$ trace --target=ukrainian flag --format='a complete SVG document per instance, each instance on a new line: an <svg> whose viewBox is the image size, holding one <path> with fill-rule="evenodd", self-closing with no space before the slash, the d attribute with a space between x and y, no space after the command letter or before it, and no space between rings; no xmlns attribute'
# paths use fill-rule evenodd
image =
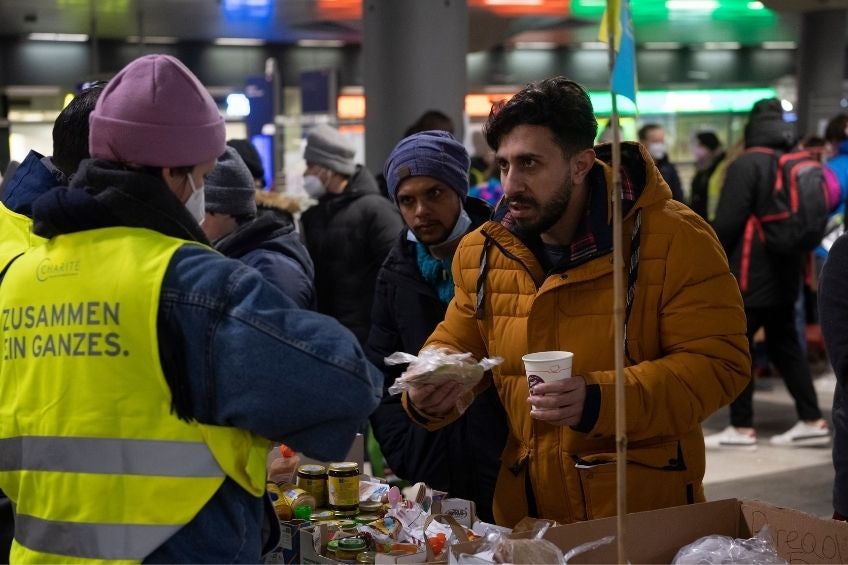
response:
<svg viewBox="0 0 848 565"><path fill-rule="evenodd" d="M622 95L636 103L636 86L637 82L635 52L635 40L630 9L630 0L607 0L607 6L600 24L599 39L606 43L609 39L608 14L611 10L614 17L614 37L616 56L611 78L611 89L614 94Z"/></svg>

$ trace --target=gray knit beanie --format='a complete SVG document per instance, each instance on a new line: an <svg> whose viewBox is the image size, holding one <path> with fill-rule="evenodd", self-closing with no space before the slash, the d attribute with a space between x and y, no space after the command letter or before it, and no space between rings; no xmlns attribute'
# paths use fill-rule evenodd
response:
<svg viewBox="0 0 848 565"><path fill-rule="evenodd" d="M255 200L254 180L247 166L234 148L228 146L224 154L219 157L217 165L207 176L204 183L205 201L206 211L214 213L222 213L234 216L255 215L257 211Z"/></svg>
<svg viewBox="0 0 848 565"><path fill-rule="evenodd" d="M304 153L304 160L308 163L319 165L338 173L349 176L355 172L356 166L354 161L355 149L351 143L337 130L327 125L323 124L314 128L307 137L307 143Z"/></svg>

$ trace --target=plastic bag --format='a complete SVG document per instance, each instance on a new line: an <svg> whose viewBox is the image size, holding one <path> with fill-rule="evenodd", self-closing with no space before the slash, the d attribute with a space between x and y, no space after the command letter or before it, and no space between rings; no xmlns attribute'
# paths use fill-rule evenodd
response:
<svg viewBox="0 0 848 565"><path fill-rule="evenodd" d="M481 359L479 363L468 353L453 353L441 348L430 347L421 351L418 356L402 352L396 352L385 358L385 364L390 365L409 363L409 367L394 383L388 390L390 394L398 394L412 387L426 385L438 385L448 382L458 382L470 391L481 380L485 372L493 367L502 363L503 359L499 357Z"/></svg>
<svg viewBox="0 0 848 565"><path fill-rule="evenodd" d="M746 539L736 539L728 536L714 535L703 537L680 549L672 562L674 564L726 564L745 563L768 564L783 564L788 563L778 555L769 535L766 524L754 538Z"/></svg>
<svg viewBox="0 0 848 565"><path fill-rule="evenodd" d="M551 542L542 538L551 524L540 519L532 524L532 529L526 530L532 532L533 536L531 539L511 539L509 532L491 531L485 536L485 540L478 548L475 555L461 554L458 559L458 563L507 563L530 564L564 564L562 551Z"/></svg>

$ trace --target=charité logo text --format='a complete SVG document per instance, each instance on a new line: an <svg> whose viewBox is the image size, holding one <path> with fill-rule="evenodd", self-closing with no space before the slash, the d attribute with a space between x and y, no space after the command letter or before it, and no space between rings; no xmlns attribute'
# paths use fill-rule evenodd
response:
<svg viewBox="0 0 848 565"><path fill-rule="evenodd" d="M57 262L49 258L45 258L39 264L36 271L36 279L42 282L54 277L75 276L79 274L80 268L80 263L79 259L68 260Z"/></svg>

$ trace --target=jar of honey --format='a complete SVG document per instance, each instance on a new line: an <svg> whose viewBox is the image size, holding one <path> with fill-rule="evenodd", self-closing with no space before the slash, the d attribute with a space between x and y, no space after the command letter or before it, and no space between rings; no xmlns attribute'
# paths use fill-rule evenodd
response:
<svg viewBox="0 0 848 565"><path fill-rule="evenodd" d="M358 464L354 462L339 462L328 465L328 497L329 507L336 511L336 516L355 515L359 508L359 473Z"/></svg>
<svg viewBox="0 0 848 565"><path fill-rule="evenodd" d="M318 507L324 507L327 503L327 469L324 465L310 464L306 464L298 467L296 484L300 488L311 494L315 499Z"/></svg>

